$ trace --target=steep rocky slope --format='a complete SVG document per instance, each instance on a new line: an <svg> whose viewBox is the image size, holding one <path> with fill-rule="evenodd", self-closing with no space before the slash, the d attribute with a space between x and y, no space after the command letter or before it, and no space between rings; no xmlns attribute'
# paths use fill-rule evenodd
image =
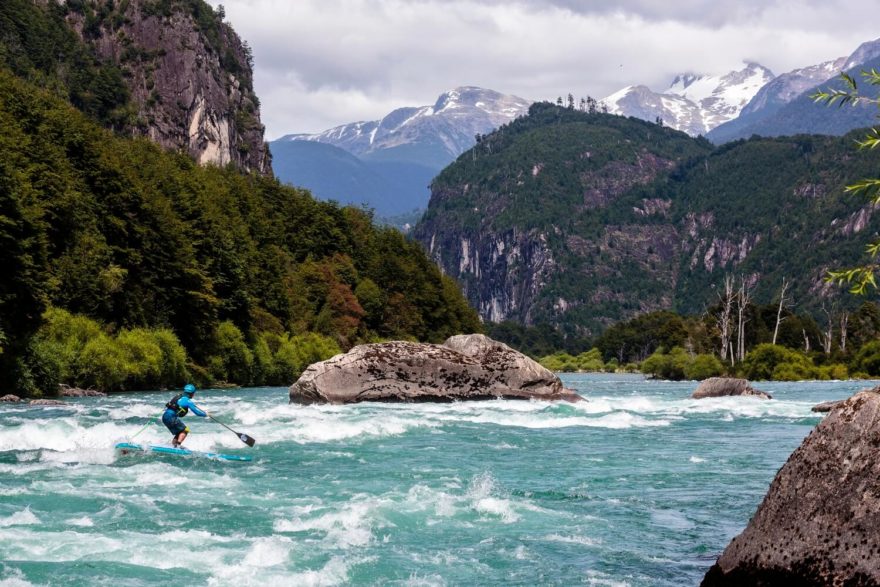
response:
<svg viewBox="0 0 880 587"><path fill-rule="evenodd" d="M530 115L502 128L462 156L435 179L428 211L413 233L447 273L457 278L485 321L511 320L528 325L551 323L572 334L594 334L612 322L658 308L697 313L716 298L715 289L727 274L743 275L755 285L756 301L770 302L783 276L795 280L795 295L801 304L815 307L834 289L823 280L826 269L859 260L865 244L880 224L872 208L842 194L843 185L875 171L879 154L855 152L851 138L805 137L738 142L713 151L709 143L651 123L603 114L586 114L545 104L536 104Z"/></svg>
<svg viewBox="0 0 880 587"><path fill-rule="evenodd" d="M56 91L92 117L122 133L147 137L167 149L185 151L202 164L232 165L246 172L271 173L271 161L263 137L258 100L252 88L252 60L249 48L208 4L200 0L71 0L64 3L9 0L0 6L0 64L9 67L14 73Z"/></svg>
<svg viewBox="0 0 880 587"><path fill-rule="evenodd" d="M116 63L122 70L137 111L132 130L170 149L183 149L202 164L211 163L222 166L230 163L243 170L269 174L271 167L259 113L259 103L252 86L252 59L248 48L211 7L200 0L125 0L109 3L89 0L81 3L69 2L68 20L102 60Z"/></svg>

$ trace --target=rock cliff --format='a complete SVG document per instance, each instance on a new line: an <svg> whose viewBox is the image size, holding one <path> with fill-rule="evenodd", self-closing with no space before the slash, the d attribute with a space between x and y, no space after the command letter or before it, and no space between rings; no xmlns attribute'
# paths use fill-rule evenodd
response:
<svg viewBox="0 0 880 587"><path fill-rule="evenodd" d="M880 538L877 533L880 522L880 447L880 388L861 392L834 408L791 456L773 481L763 501L743 533L733 539L704 578L703 586L777 585L854 586L880 585Z"/></svg>
<svg viewBox="0 0 880 587"><path fill-rule="evenodd" d="M444 271L458 280L469 300L487 322L513 321L528 326L550 324L570 336L595 336L610 324L652 311L669 309L688 314L700 313L717 300L717 290L726 275L741 275L752 284L756 303L769 303L776 295L783 276L799 275L794 293L807 311L818 311L831 290L824 278L829 268L859 263L871 234L880 228L880 217L869 204L860 206L844 196L845 183L870 174L878 155L855 151L850 140L825 137L758 139L713 149L707 141L639 120L556 107L545 103L532 105L529 114L487 136L434 179L428 210L412 233Z"/></svg>
<svg viewBox="0 0 880 587"><path fill-rule="evenodd" d="M581 401L581 397L572 391L565 389L558 377L529 358L503 344L481 335L462 335L449 338L443 345L403 342L391 342L356 346L348 352L309 366L289 391L290 402L303 404L322 403L344 404L368 401L399 402L446 402L462 400L507 399L531 399Z"/></svg>
<svg viewBox="0 0 880 587"><path fill-rule="evenodd" d="M120 68L131 95L133 111L124 130L147 137L168 149L188 152L199 164L232 165L244 171L271 175L271 158L263 138L264 128L260 121L259 102L252 87L252 56L249 48L209 5L201 0L123 0L116 2L85 0L68 3L67 20L102 61L114 63Z"/></svg>

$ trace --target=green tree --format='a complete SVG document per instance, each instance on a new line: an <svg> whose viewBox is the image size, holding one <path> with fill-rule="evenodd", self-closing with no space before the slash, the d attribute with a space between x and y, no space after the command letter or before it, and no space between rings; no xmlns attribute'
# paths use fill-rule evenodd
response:
<svg viewBox="0 0 880 587"><path fill-rule="evenodd" d="M880 267L878 260L880 256L880 240L876 240L865 247L870 258L864 265L829 272L829 279L841 285L848 284L852 293L863 295L870 288L877 289L876 275ZM831 89L816 92L811 96L815 101L832 105L836 104L840 107L862 103L870 103L880 106L880 96L871 97L860 95L857 81L846 72L840 76L846 86L842 89ZM876 206L880 201L880 178L865 178L845 187L847 193L864 195ZM880 143L880 131L873 127L858 144L859 149L875 149ZM873 69L861 72L865 82L872 86L880 86L880 72Z"/></svg>

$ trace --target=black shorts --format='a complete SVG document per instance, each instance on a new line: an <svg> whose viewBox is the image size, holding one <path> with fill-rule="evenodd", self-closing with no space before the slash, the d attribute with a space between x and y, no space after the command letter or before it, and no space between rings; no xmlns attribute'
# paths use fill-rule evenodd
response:
<svg viewBox="0 0 880 587"><path fill-rule="evenodd" d="M162 421L175 437L182 432L189 431L187 427L178 416L169 410L164 413L162 417Z"/></svg>

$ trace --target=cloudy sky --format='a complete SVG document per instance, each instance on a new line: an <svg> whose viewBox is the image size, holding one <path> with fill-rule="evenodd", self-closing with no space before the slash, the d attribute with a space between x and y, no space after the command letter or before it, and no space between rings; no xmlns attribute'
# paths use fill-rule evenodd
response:
<svg viewBox="0 0 880 587"><path fill-rule="evenodd" d="M255 86L262 103L262 117L270 140L292 132L315 132L353 121L378 119L397 107L432 104L443 90L469 84L537 100L566 95L603 97L627 85L643 84L660 91L680 72L724 73L741 68L744 61L757 61L777 74L852 53L860 43L880 37L876 24L876 0L620 0L616 2L580 0L213 0L212 5L224 4L227 20L252 47L255 59Z"/></svg>

